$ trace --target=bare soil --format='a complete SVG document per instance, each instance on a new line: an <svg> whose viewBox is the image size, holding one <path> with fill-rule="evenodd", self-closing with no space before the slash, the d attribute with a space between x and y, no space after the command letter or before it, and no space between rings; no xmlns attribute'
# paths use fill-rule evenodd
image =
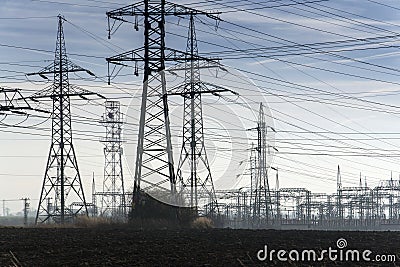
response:
<svg viewBox="0 0 400 267"><path fill-rule="evenodd" d="M173 230L137 230L130 227L116 227L72 228L0 228L0 266L13 266L10 251L13 253L22 266L396 266L400 265L400 232L349 232L327 231L306 231L290 230L286 231L268 230L245 230L217 229L195 230L191 229ZM336 241L340 238L345 238L347 242L347 249L370 250L375 254L396 254L396 262L386 264L375 262L333 262L326 258L321 262L281 262L277 260L261 262L257 258L257 252L267 244L269 249L283 249L287 250L296 249L312 249L320 251L329 247L336 248Z"/></svg>

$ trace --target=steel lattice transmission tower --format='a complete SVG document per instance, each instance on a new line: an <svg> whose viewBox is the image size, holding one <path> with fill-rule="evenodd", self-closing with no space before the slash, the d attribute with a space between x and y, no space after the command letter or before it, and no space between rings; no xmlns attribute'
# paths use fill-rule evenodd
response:
<svg viewBox="0 0 400 267"><path fill-rule="evenodd" d="M186 51L185 72L185 81L183 85L182 94L184 98L183 131L183 141L178 166L177 175L179 190L179 195L185 199L190 201L189 205L198 209L199 205L199 200L205 204L212 203L216 200L214 187L210 168L207 156L204 140L203 121L202 102L201 98L202 94L211 93L215 93L217 90L210 90L207 87L201 80L200 73L200 61L198 55L198 49L195 30L194 16L190 14L190 21ZM218 92L228 90L218 90Z"/></svg>
<svg viewBox="0 0 400 267"><path fill-rule="evenodd" d="M265 218L267 224L270 218L272 210L269 184L268 177L267 155L269 152L269 147L267 143L267 127L265 119L264 106L261 102L260 104L259 111L258 124L256 129L258 137L257 136L256 158L255 163L256 169L255 178L254 205L253 216L258 220Z"/></svg>
<svg viewBox="0 0 400 267"><path fill-rule="evenodd" d="M52 85L36 93L29 98L34 99L49 98L53 101L52 122L52 139L41 192L35 223L48 223L53 222L62 224L70 221L78 214L82 213L86 215L88 214L83 188L73 143L71 122L70 99L71 96L80 96L96 94L75 86L70 85L68 77L69 72L85 71L93 76L91 72L76 65L67 59L63 28L63 18L59 14L58 19L58 27L55 56L54 62L38 73L31 73L27 75L37 74L46 79L46 74L51 74L55 77Z"/></svg>
<svg viewBox="0 0 400 267"><path fill-rule="evenodd" d="M144 47L120 54L107 59L108 63L121 65L121 62L135 62L135 66L140 61L144 62L144 68L143 87L136 159L134 185L134 197L140 189L155 189L165 193L167 197L163 200L175 203L176 181L172 149L166 83L164 70L166 61L185 61L185 53L165 47L165 16L182 16L202 14L217 19L214 15L180 5L169 3L164 0L144 0L143 3L138 3L108 12L109 26L109 37L112 30L110 26L110 19L126 21L125 16L144 17Z"/></svg>
<svg viewBox="0 0 400 267"><path fill-rule="evenodd" d="M337 171L337 196L336 208L337 208L336 212L336 216L339 220L339 224L341 224L343 223L344 215L344 208L342 203L343 191L341 175L340 167L338 164Z"/></svg>
<svg viewBox="0 0 400 267"><path fill-rule="evenodd" d="M122 162L122 156L123 152L122 143L122 137L121 139L123 120L120 110L120 101L105 101L105 111L101 123L106 127L106 136L102 141L104 144L104 150L105 162L104 171L103 192L95 194L102 196L101 205L102 205L101 216L116 218L117 219L125 217L126 213L125 195Z"/></svg>

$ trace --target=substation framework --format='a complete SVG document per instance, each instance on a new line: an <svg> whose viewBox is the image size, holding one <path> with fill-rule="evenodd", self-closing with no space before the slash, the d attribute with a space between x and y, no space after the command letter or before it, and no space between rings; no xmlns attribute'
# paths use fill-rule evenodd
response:
<svg viewBox="0 0 400 267"><path fill-rule="evenodd" d="M341 179L340 166L337 170L337 190L334 194L314 193L305 188L279 188L278 168L270 168L276 171L276 180L277 188L271 189L267 186L268 182L261 182L269 177L266 172L264 178L260 179L260 170L265 170L264 162L259 160L260 153L257 148L250 156L251 184L250 188L242 188L238 190L223 190L216 191L217 203L222 212L215 216L225 227L240 228L265 228L288 229L323 229L374 230L400 230L400 180L383 180L374 188L368 187L366 180L363 185L360 174L359 187L343 187ZM258 145L264 142L260 139L266 138L259 134ZM262 119L259 119L258 128L259 132Z"/></svg>
<svg viewBox="0 0 400 267"><path fill-rule="evenodd" d="M338 188L337 192L332 194L320 193L314 193L304 188L288 188L274 189L262 193L270 196L270 203L263 204L271 206L271 213L264 210L259 211L254 204L257 200L254 193L254 189L246 188L239 190L217 190L216 194L219 207L222 212L218 215L222 220L225 227L240 228L266 228L289 229L335 229L378 230L395 229L400 230L400 181L390 180L383 180L374 188L363 186Z"/></svg>

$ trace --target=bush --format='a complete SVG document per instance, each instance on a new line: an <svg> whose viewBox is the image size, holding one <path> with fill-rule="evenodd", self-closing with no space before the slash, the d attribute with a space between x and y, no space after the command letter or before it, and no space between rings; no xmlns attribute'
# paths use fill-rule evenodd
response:
<svg viewBox="0 0 400 267"><path fill-rule="evenodd" d="M206 229L213 228L213 223L211 219L206 217L197 217L191 224L192 228L199 229Z"/></svg>

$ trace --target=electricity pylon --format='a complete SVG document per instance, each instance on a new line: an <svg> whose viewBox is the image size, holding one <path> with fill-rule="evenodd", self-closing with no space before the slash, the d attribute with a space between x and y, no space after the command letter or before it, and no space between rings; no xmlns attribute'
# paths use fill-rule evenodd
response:
<svg viewBox="0 0 400 267"><path fill-rule="evenodd" d="M120 65L124 62L135 62L135 68L138 62L144 61L144 68L143 87L136 159L134 185L134 201L140 189L155 189L167 195L164 200L175 204L176 188L176 178L175 174L171 140L170 125L165 74L165 61L185 61L185 53L165 47L165 20L166 16L204 15L217 19L213 14L200 11L176 4L168 3L164 0L144 0L143 3L138 3L114 10L107 13L109 21L109 38L112 31L110 24L110 19L125 21L127 16L135 16L135 23L140 15L144 17L144 47L107 58L108 63ZM143 188L142 183L146 183Z"/></svg>
<svg viewBox="0 0 400 267"><path fill-rule="evenodd" d="M125 208L125 195L122 162L122 154L123 152L121 135L122 131L122 115L120 111L120 101L105 101L105 111L101 123L106 127L106 136L102 141L104 144L104 152L105 160L104 171L103 192L95 194L102 196L101 204L102 206L101 215L105 217L110 217L116 219L121 219L126 215Z"/></svg>
<svg viewBox="0 0 400 267"><path fill-rule="evenodd" d="M183 86L182 95L184 99L183 130L183 139L177 173L178 185L179 189L177 194L185 200L189 199L189 206L195 208L198 212L199 200L203 201L202 205L209 203L213 203L216 199L210 166L208 161L204 139L202 103L201 98L202 94L221 92L223 90L209 90L206 85L201 82L198 49L195 30L194 16L190 14L190 21L186 51L185 72L185 80Z"/></svg>
<svg viewBox="0 0 400 267"><path fill-rule="evenodd" d="M254 198L253 215L259 223L261 223L260 219L264 217L267 224L271 216L272 210L270 191L268 178L268 174L267 157L269 147L267 143L267 127L265 119L264 106L262 103L260 103L258 120L257 127L254 129L257 130L257 136L256 159L254 163L255 167L255 177L256 177L254 185L255 188L254 193Z"/></svg>
<svg viewBox="0 0 400 267"><path fill-rule="evenodd" d="M69 84L68 73L73 72L84 71L92 75L91 72L76 65L67 59L63 28L63 22L64 18L58 15L58 27L55 56L54 62L37 73L31 73L27 75L32 75L36 74L47 79L46 74L51 74L55 77L52 85L32 95L30 98L34 100L37 99L48 98L52 99L53 104L52 117L52 140L48 157L37 213L35 223L48 223L53 222L63 224L67 222L71 222L76 215L82 213L87 216L88 212L75 152L72 140L72 134L70 104L70 96L79 96L84 98L84 95L89 95L96 94ZM53 198L53 203L50 205L49 199ZM73 206L77 207L74 211Z"/></svg>

